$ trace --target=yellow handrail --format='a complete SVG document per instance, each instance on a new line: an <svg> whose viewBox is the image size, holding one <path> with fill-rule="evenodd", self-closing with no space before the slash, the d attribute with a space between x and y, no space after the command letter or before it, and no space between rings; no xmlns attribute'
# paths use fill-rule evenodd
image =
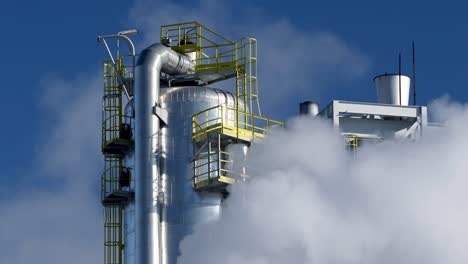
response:
<svg viewBox="0 0 468 264"><path fill-rule="evenodd" d="M194 139L206 134L217 129L221 129L225 126L232 127L236 130L236 134L240 129L249 132L253 135L260 134L264 134L269 129L276 127L284 127L284 123L276 120L256 115L246 111L238 110L232 107L228 107L224 105L219 105L207 109L196 114L192 118L192 130ZM235 116L231 119L229 115ZM264 125L259 125L262 121Z"/></svg>

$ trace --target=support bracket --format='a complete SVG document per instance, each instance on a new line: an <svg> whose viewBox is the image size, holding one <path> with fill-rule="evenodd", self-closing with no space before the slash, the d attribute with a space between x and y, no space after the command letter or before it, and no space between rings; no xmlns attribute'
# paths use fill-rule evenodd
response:
<svg viewBox="0 0 468 264"><path fill-rule="evenodd" d="M165 126L166 125L168 124L168 113L166 109L162 108L159 105L155 104L157 105L153 106L153 114L157 116Z"/></svg>

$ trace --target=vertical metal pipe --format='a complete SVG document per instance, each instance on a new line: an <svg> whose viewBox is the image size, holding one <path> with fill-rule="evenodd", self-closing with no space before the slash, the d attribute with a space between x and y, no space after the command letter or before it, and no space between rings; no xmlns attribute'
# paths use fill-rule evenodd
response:
<svg viewBox="0 0 468 264"><path fill-rule="evenodd" d="M208 150L207 163L208 161L207 168L208 180L211 181L211 161L211 154L212 150L211 145L211 135L208 135ZM219 176L218 174L217 176Z"/></svg>
<svg viewBox="0 0 468 264"><path fill-rule="evenodd" d="M221 159L222 161L221 139L221 133L218 133L217 136L217 140L218 158L217 166L218 174L217 176L221 176L222 174L222 166Z"/></svg>
<svg viewBox="0 0 468 264"><path fill-rule="evenodd" d="M160 58L157 58L158 62L146 61L141 56L135 70L135 121L136 125L135 130L135 149L136 153L135 164L136 180L135 185L136 215L136 263L141 264L160 264L159 249L159 215L158 192L158 182L159 178L156 157L156 152L158 145L159 119L153 115L152 109L158 101L159 92L160 64Z"/></svg>
<svg viewBox="0 0 468 264"><path fill-rule="evenodd" d="M415 44L413 40L412 45L412 57L413 75L413 104L415 105L417 104L416 93L416 71L415 54Z"/></svg>
<svg viewBox="0 0 468 264"><path fill-rule="evenodd" d="M190 59L165 46L159 44L155 44L142 51L135 69L135 174L136 232L136 264L161 264L161 253L160 246L160 212L161 206L159 202L160 194L160 181L158 163L159 155L158 150L159 146L160 120L154 113L154 108L159 107L160 73L179 74L193 72L194 66Z"/></svg>
<svg viewBox="0 0 468 264"><path fill-rule="evenodd" d="M401 51L399 54L399 103L401 106Z"/></svg>

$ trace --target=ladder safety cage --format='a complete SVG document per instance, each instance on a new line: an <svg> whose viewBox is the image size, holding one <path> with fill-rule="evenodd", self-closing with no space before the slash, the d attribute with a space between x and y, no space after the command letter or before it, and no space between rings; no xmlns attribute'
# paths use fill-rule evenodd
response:
<svg viewBox="0 0 468 264"><path fill-rule="evenodd" d="M237 42L238 60L236 82L236 99L238 103L243 102L241 109L249 109L249 112L256 113L261 116L261 112L258 97L257 68L257 41L253 38L242 38Z"/></svg>
<svg viewBox="0 0 468 264"><path fill-rule="evenodd" d="M122 207L115 205L105 206L104 215L105 215L104 224L104 263L109 264L119 264L123 263L123 253L122 255L124 245L122 235Z"/></svg>
<svg viewBox="0 0 468 264"><path fill-rule="evenodd" d="M133 194L131 190L134 190L133 168L123 166L123 158L118 155L105 155L104 170L101 177L101 200L104 205L111 204L119 204L123 205L133 198Z"/></svg>
<svg viewBox="0 0 468 264"><path fill-rule="evenodd" d="M123 84L126 88L129 96L133 96L134 77L133 68L133 56L119 56L114 65L112 61L104 61L104 92L102 100L102 139L101 146L104 157L104 168L101 178L101 200L104 207L104 214L105 218L104 229L104 264L123 264L123 255L124 243L122 239L122 229L123 223L122 214L123 208L133 197L132 189L134 185L133 180L131 176L133 168L124 167L123 162L123 158L125 154L133 145L134 117L125 115L123 107Z"/></svg>
<svg viewBox="0 0 468 264"><path fill-rule="evenodd" d="M132 66L123 66L123 57L118 60L119 69L120 73L117 73L113 64L109 61L104 62L104 93L102 103L102 141L101 146L103 154L123 154L132 144L131 136L133 133L133 128L128 120L133 120L133 117L124 115L122 107L123 103L122 92L122 87L117 78L117 74L123 75L124 82L128 83L133 91L133 77Z"/></svg>

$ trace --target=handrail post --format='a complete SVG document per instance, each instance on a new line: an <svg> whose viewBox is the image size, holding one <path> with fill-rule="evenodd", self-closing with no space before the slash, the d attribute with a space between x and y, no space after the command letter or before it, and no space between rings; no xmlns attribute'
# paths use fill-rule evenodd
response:
<svg viewBox="0 0 468 264"><path fill-rule="evenodd" d="M218 145L217 148L218 146L218 177L222 176L221 175L222 164L221 163L221 135L222 134L218 133L218 137L217 141Z"/></svg>
<svg viewBox="0 0 468 264"><path fill-rule="evenodd" d="M208 174L208 180L211 181L211 137L209 133L208 135L208 162L207 166Z"/></svg>
<svg viewBox="0 0 468 264"><path fill-rule="evenodd" d="M251 127L252 131L252 139L254 138L255 132L255 119L252 113L251 114L252 128Z"/></svg>

